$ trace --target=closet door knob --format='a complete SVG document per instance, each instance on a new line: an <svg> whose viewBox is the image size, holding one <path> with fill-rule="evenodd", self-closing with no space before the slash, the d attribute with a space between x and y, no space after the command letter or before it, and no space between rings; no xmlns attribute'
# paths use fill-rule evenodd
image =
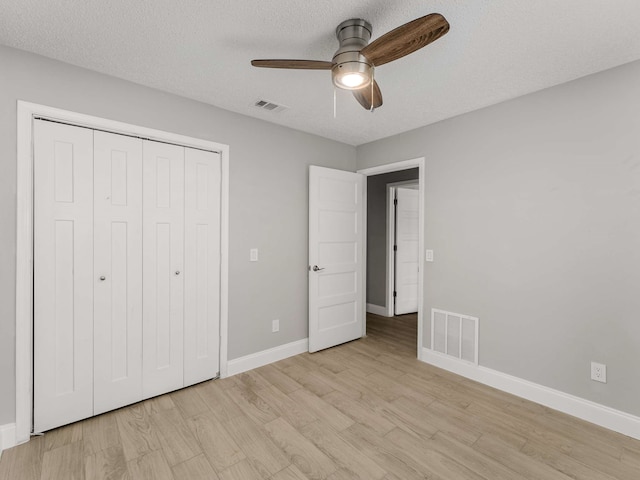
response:
<svg viewBox="0 0 640 480"><path fill-rule="evenodd" d="M104 281L107 279L105 278L107 277L103 276L98 277L100 278L100 281Z"/></svg>
<svg viewBox="0 0 640 480"><path fill-rule="evenodd" d="M178 275L180 275L180 271L178 270L176 270L175 273L176 277Z"/></svg>

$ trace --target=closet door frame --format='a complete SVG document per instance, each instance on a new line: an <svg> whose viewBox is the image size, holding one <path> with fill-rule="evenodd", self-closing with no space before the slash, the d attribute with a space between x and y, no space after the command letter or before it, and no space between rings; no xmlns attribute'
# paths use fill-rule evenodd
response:
<svg viewBox="0 0 640 480"><path fill-rule="evenodd" d="M221 160L220 237L220 377L227 377L228 288L228 242L229 220L229 146L223 144L79 113L19 100L17 104L17 223L16 246L16 415L15 445L29 440L32 429L33 401L33 278L33 163L34 117L119 134L132 136L204 150L218 152Z"/></svg>

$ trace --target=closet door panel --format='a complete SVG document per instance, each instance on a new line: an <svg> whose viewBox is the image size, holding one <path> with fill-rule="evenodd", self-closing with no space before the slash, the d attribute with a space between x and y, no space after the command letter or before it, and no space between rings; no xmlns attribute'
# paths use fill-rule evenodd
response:
<svg viewBox="0 0 640 480"><path fill-rule="evenodd" d="M88 417L93 414L93 290L95 282L93 274L93 130L45 121L35 120L34 125L34 402L34 431L41 432Z"/></svg>
<svg viewBox="0 0 640 480"><path fill-rule="evenodd" d="M147 398L183 387L183 358L184 352L183 337L184 299L183 269L184 261L184 147L144 140L143 145L143 397Z"/></svg>
<svg viewBox="0 0 640 480"><path fill-rule="evenodd" d="M142 400L142 140L126 136L96 131L94 137L94 273L97 278L94 295L94 415Z"/></svg>
<svg viewBox="0 0 640 480"><path fill-rule="evenodd" d="M219 372L220 314L220 219L221 169L220 154L185 148L185 324L185 387L217 376Z"/></svg>

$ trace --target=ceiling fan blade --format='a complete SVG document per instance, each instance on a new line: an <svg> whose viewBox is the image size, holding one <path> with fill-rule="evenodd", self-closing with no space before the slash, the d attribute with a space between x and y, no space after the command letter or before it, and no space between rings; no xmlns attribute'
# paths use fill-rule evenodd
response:
<svg viewBox="0 0 640 480"><path fill-rule="evenodd" d="M372 98L372 90L371 85L357 90L352 90L353 94L356 99L365 109L369 110L372 108L376 108L380 107L383 103L381 91L376 81L374 79L373 86L373 101Z"/></svg>
<svg viewBox="0 0 640 480"><path fill-rule="evenodd" d="M295 69L329 70L333 67L333 63L326 61L304 60L274 59L265 59L263 60L252 60L251 62L252 66L257 67L272 68Z"/></svg>
<svg viewBox="0 0 640 480"><path fill-rule="evenodd" d="M440 14L434 13L414 20L403 25L387 33L362 49L361 54L365 56L374 66L379 66L407 55L425 46L446 34L449 30L449 22Z"/></svg>

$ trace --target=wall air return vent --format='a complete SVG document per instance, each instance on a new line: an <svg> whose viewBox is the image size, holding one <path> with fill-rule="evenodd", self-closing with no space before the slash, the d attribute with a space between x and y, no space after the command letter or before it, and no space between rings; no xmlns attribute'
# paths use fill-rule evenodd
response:
<svg viewBox="0 0 640 480"><path fill-rule="evenodd" d="M256 101L251 105L262 110L268 111L274 113L278 113L285 110L289 108L283 105L280 105L270 101L262 99Z"/></svg>
<svg viewBox="0 0 640 480"><path fill-rule="evenodd" d="M431 320L431 349L436 352L477 365L478 363L478 341L479 319L471 316L436 309L432 309Z"/></svg>

